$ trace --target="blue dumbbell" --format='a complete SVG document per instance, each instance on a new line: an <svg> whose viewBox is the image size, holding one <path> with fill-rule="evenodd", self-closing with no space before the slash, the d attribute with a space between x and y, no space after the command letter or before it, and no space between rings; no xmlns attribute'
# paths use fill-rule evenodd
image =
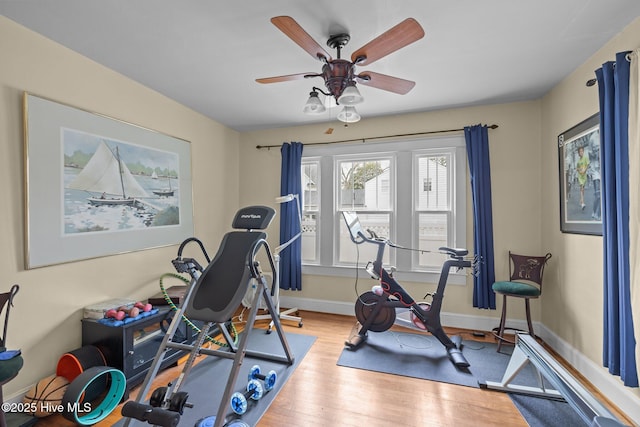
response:
<svg viewBox="0 0 640 427"><path fill-rule="evenodd" d="M248 407L248 399L250 398L257 401L263 396L263 388L259 381L255 380L250 380L247 385L245 392L236 392L232 395L230 403L233 411L237 414L242 415L247 411Z"/></svg>
<svg viewBox="0 0 640 427"><path fill-rule="evenodd" d="M259 379L264 381L264 387L265 391L269 391L273 389L276 383L277 379L277 374L274 370L268 371L267 375L261 374L261 370L259 365L254 365L251 369L247 379L251 380L255 380Z"/></svg>

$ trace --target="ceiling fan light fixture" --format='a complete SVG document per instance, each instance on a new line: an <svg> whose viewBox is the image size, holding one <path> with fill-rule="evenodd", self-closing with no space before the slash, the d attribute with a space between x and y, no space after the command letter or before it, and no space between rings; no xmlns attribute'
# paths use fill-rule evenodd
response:
<svg viewBox="0 0 640 427"><path fill-rule="evenodd" d="M347 84L347 85L338 99L338 103L343 105L348 106L356 105L361 103L365 100L355 85L353 81Z"/></svg>
<svg viewBox="0 0 640 427"><path fill-rule="evenodd" d="M309 97L302 111L306 114L320 114L326 111L326 108L322 102L319 98L318 94L315 90L310 92Z"/></svg>
<svg viewBox="0 0 640 427"><path fill-rule="evenodd" d="M353 123L357 122L362 118L353 106L348 106L347 104L337 116L337 119L343 122L348 123Z"/></svg>
<svg viewBox="0 0 640 427"><path fill-rule="evenodd" d="M324 99L324 105L326 109L330 109L338 106L338 104L334 96L325 96Z"/></svg>

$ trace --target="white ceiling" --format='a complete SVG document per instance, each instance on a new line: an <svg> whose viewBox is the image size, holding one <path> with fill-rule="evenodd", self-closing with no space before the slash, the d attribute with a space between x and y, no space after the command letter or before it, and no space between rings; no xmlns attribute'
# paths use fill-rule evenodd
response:
<svg viewBox="0 0 640 427"><path fill-rule="evenodd" d="M325 88L319 78L264 85L255 82L256 78L320 71L322 65L271 24L270 17L289 15L335 58L335 51L325 45L329 35L347 31L352 39L342 52L342 58L349 58L353 51L408 17L414 17L426 31L424 38L365 67L358 67L358 72L367 70L415 81L417 85L405 96L359 85L365 102L357 107L363 118L464 106L535 99L540 97L587 59L640 14L640 0L349 0L255 0L233 1L196 0L0 0L0 14L68 47L233 129L243 131L335 121L339 106L320 116L305 116L301 110L313 85Z"/></svg>

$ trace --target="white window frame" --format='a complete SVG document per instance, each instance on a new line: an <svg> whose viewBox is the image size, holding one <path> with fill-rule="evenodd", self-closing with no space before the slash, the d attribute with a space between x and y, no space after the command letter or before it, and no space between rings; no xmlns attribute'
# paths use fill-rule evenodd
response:
<svg viewBox="0 0 640 427"><path fill-rule="evenodd" d="M464 135L429 137L400 141L371 142L359 144L306 145L302 159L312 158L320 161L319 184L323 190L320 194L319 224L317 224L318 264L303 264L303 274L352 277L353 273L353 265L336 265L337 253L337 237L342 219L337 208L336 184L335 183L337 159L350 156L355 160L361 158L394 156L395 160L395 188L391 191L394 195L391 203L394 207L390 212L392 235L388 237L401 246L413 247L416 243L417 233L414 228L417 221L416 191L412 181L418 179L414 156L418 153L434 153L451 152L453 157L451 173L455 180L451 187L454 219L454 227L449 229L452 247L467 247L466 230L467 180L466 151ZM413 254L398 254L399 250L389 249L391 262L397 264L398 276L401 281L437 283L440 273L440 269L423 271L416 269L412 270ZM449 284L466 284L465 272L450 271ZM363 268L369 260L361 260L358 267ZM397 228L399 224L411 224L411 226ZM423 185L420 181L414 185Z"/></svg>
<svg viewBox="0 0 640 427"><path fill-rule="evenodd" d="M320 265L320 240L321 231L320 224L321 212L321 208L322 204L320 199L318 199L318 210L308 211L316 215L316 235L315 248L316 260L313 262L307 262L306 265ZM316 188L318 195L322 195L322 177L320 169L320 157L305 156L303 159L303 163L313 163L317 164L318 168L318 173L321 179L317 182L315 182ZM303 217L304 218L305 211L304 207L304 201L303 199L301 206Z"/></svg>
<svg viewBox="0 0 640 427"><path fill-rule="evenodd" d="M346 161L362 162L379 161L389 161L390 165L390 170L389 179L392 184L396 182L396 157L395 153L389 152L376 152L366 153L361 152L356 155L352 154L340 155L332 156L334 164L333 171L334 171L333 190L335 195L333 208L334 224L339 225L343 222L342 211L339 206L339 196L336 191L339 187L340 172L338 168L339 163ZM362 210L363 213L372 214L389 214L390 236L384 236L393 240L395 235L395 223L396 189L397 185L394 185L390 190L390 208L386 210L382 209L371 210L371 209ZM353 269L353 264L339 262L339 247L338 247L340 227L334 225L333 246L332 256L333 258L332 267L347 267ZM395 265L395 254L392 248L388 247L389 255L389 262ZM364 260L365 263L370 260Z"/></svg>
<svg viewBox="0 0 640 427"><path fill-rule="evenodd" d="M461 166L455 163L458 158L455 147L444 147L419 150L412 151L413 178L414 182L413 190L412 235L413 248L419 248L419 220L418 216L423 213L438 214L444 214L447 218L447 223L454 226L447 228L447 241L457 243L456 235L458 232L455 222L457 209L456 205L456 197L459 191L455 186L457 169ZM419 209L418 203L419 191L421 184L419 177L419 159L426 156L432 157L443 156L447 156L450 161L447 170L447 179L452 185L447 196L447 209ZM419 266L419 252L413 252L413 256L411 260L411 271L433 271L433 267L425 267ZM459 244L449 246L461 247ZM462 188L463 193L464 195L464 188Z"/></svg>

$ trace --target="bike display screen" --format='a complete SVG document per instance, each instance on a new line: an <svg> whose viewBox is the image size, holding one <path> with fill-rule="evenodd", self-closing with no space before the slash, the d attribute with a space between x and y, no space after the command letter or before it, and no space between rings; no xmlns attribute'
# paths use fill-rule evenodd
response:
<svg viewBox="0 0 640 427"><path fill-rule="evenodd" d="M356 241L358 240L362 241L362 228L358 217L355 212L347 211L343 211L342 214L351 235L352 240Z"/></svg>

